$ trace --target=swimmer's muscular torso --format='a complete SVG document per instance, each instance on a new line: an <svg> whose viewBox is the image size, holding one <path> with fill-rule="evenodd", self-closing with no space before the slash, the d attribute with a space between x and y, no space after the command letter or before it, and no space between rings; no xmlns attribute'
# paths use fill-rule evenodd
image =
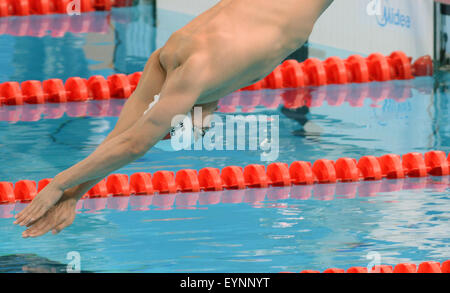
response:
<svg viewBox="0 0 450 293"><path fill-rule="evenodd" d="M314 22L332 1L328 0L223 0L178 31L174 33L162 50L160 60L162 66L168 73L194 55L209 59L205 63L211 65L201 73L200 78L207 80L208 86L197 100L197 104L214 101L235 90L254 83L267 75L285 58L305 42L313 27Z"/></svg>

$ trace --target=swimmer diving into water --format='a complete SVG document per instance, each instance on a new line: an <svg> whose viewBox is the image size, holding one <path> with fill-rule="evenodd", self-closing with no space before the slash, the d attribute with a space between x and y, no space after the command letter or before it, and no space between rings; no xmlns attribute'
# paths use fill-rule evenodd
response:
<svg viewBox="0 0 450 293"><path fill-rule="evenodd" d="M55 234L73 223L75 216L76 202L95 185L110 173L126 165L142 156L153 146L170 132L173 117L190 113L194 106L202 107L203 118L211 114L216 110L219 99L239 89L252 84L266 76L290 54L302 46L309 36L316 21L326 8L331 4L332 0L223 0L194 19L184 27L173 34L164 46L151 55L145 67L137 88L126 102L115 127L107 137L90 156L59 174L43 189L25 209L16 216L15 224L28 227L23 233L23 237L37 237L51 231ZM203 125L193 125L204 131Z"/></svg>

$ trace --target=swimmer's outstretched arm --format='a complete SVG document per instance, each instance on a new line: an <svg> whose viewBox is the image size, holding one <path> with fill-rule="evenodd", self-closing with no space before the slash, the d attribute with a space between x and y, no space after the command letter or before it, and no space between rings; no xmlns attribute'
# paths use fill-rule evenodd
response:
<svg viewBox="0 0 450 293"><path fill-rule="evenodd" d="M152 109L139 119L128 129L100 145L92 154L82 161L57 175L17 217L16 224L25 225L42 217L61 197L64 191L74 186L99 178L103 178L111 172L124 166L144 155L148 150L168 133L171 127L172 117L187 114L192 108L201 92L202 86L199 81L198 75L192 74L194 70L190 69L189 60L185 65L173 70L168 77L161 91L161 99Z"/></svg>
<svg viewBox="0 0 450 293"><path fill-rule="evenodd" d="M144 111L152 100L154 95L160 93L166 77L165 71L161 68L159 60L160 50L156 50L150 57L145 67L141 79L146 82L140 83L134 92L126 102L120 114L118 121L113 129L99 146L100 147L110 140L119 135L134 125L134 124L142 115ZM89 190L105 177L97 177L65 190L58 204L63 204L72 206L68 210L75 206L77 201ZM16 216L15 224L25 225L29 226L33 225L38 218L27 218L29 209L27 206L23 211ZM70 223L64 223L60 226L70 225L73 220L65 220ZM29 205L30 209L34 205Z"/></svg>
<svg viewBox="0 0 450 293"><path fill-rule="evenodd" d="M136 89L126 101L116 124L111 132L107 136L103 142L97 147L99 147L106 143L106 142L119 135L131 127L142 115L150 102L153 101L153 96L160 93L166 76L165 72L161 67L159 60L160 56L160 49L154 51L147 62L143 72L142 79L146 83L140 83ZM75 186L64 191L66 199L71 198L78 200L105 177L98 177Z"/></svg>

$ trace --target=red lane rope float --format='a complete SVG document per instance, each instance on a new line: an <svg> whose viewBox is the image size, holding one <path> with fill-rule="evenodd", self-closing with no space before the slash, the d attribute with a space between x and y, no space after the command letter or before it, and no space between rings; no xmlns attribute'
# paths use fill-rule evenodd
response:
<svg viewBox="0 0 450 293"><path fill-rule="evenodd" d="M112 174L92 188L84 197L128 196L132 194L152 194L156 192L160 194L166 193L171 194L179 192L218 191L225 189L264 188L272 186L308 185L341 182L356 182L364 180L399 179L407 177L417 178L430 176L446 176L450 174L450 153L447 158L443 151L430 151L424 154L415 152L406 154L401 157L395 154L388 154L380 157L364 156L357 160L353 158L340 158L335 161L324 159L320 159L311 164L310 162L298 161L294 162L289 166L285 163L272 163L267 166L256 164L250 164L245 167L231 166L224 167L221 172L215 168L204 168L199 171L188 169L179 170L176 174L168 171L158 171L153 174L140 172L129 176L122 174ZM32 200L40 190L48 184L51 179L43 179L36 185L35 181L25 180L18 181L14 185L10 182L0 182L0 203L26 202Z"/></svg>
<svg viewBox="0 0 450 293"><path fill-rule="evenodd" d="M151 175L150 173L140 172L132 175L131 174L130 181L130 193L138 195L150 195L154 193L153 185ZM106 189L105 193L106 195L107 191Z"/></svg>
<svg viewBox="0 0 450 293"><path fill-rule="evenodd" d="M0 17L36 15L53 14L62 14L67 13L67 8L72 1L70 0L0 0ZM131 6L134 2L131 0L80 0L80 9L82 13L87 12L103 10L111 10L111 7L116 7Z"/></svg>
<svg viewBox="0 0 450 293"><path fill-rule="evenodd" d="M331 57L323 62L315 58L310 58L302 63L292 60L287 60L261 81L244 88L243 90L276 89L289 87L320 86L330 84L342 84L351 82L384 81L397 79L404 80L413 79L413 74L422 75L432 73L432 61L427 56L420 58L412 66L409 59L403 52L397 51L386 57L379 53L372 54L367 58L355 55L351 56L344 61L336 57ZM23 82L21 88L17 82L7 82L0 84L0 105L21 105L25 103L39 104L46 102L84 101L91 99L100 100L114 98L125 99L129 97L136 87L142 73L138 72L130 75L116 74L107 77L97 76L92 77L88 80L78 77L70 77L62 87L62 80L54 79L43 82L42 86L36 81Z"/></svg>
<svg viewBox="0 0 450 293"><path fill-rule="evenodd" d="M395 267L388 265L377 265L372 267L370 273L450 273L450 260L447 260L441 263L434 261L426 261L421 263L417 266L416 264L412 263L402 263L395 265ZM344 269L334 268L330 268L323 271L322 273L369 273L368 268L364 267L351 267L345 271ZM304 270L299 273L320 273L320 271L314 270ZM294 273L292 272L279 272L282 273Z"/></svg>
<svg viewBox="0 0 450 293"><path fill-rule="evenodd" d="M199 183L202 190L207 191L219 191L223 190L223 185L224 185L220 176L220 170L216 168L207 167L200 170L198 174L199 179Z"/></svg>

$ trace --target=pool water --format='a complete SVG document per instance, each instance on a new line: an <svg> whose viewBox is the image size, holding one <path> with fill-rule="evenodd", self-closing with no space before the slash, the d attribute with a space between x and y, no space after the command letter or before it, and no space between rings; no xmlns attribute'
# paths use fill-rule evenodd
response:
<svg viewBox="0 0 450 293"><path fill-rule="evenodd" d="M401 262L420 262L425 259L442 260L448 259L449 223L449 177L338 184L232 191L167 195L120 197L84 200L74 225L57 236L47 235L37 239L20 239L20 229L11 226L11 219L2 219L0 227L2 238L1 255L16 254L36 254L51 260L66 263L67 254L74 251L81 254L81 269L98 272L261 272L300 271L304 269L314 269L323 270L329 267L367 266L370 261L367 256L377 252L383 264L395 264ZM16 263L2 263L5 268ZM45 262L35 267L50 266ZM16 205L16 211L24 206Z"/></svg>
<svg viewBox="0 0 450 293"><path fill-rule="evenodd" d="M367 266L372 260L366 257L376 253L383 264L394 264L402 262L443 261L450 258L449 240L450 176L416 179L394 180L232 191L88 199L80 202L76 223L57 236L48 235L35 239L21 239L22 228L12 226L12 215L23 208L24 204L0 205L0 270L21 271L24 267L59 271L71 251L80 253L82 271L107 272L273 272L309 269L323 270L329 267ZM312 161L322 158L332 159L391 153L403 154L414 151L440 150L450 153L450 107L448 85L450 77L444 76L381 83L338 85L304 89L270 90L234 93L221 100L218 115L223 118L231 114L248 115L262 114L279 116L279 153L275 161L289 163L299 160ZM56 29L45 31L39 36L28 36L30 23L43 23L46 17L55 18L68 16L46 16L13 18L0 25L6 28L0 36L0 82L80 76L84 78L97 74L130 73L141 70L150 54L170 32L166 27L157 27L152 16L155 8L150 4L135 7L115 9L110 13L90 13L81 20L69 19L71 29L64 33ZM124 100L76 103L0 107L0 181L37 180L50 177L88 156L113 128ZM115 172L131 175L136 172L175 171L185 168L222 167L232 165L261 164L261 151L189 151L169 152L154 147L141 159ZM78 33L79 23L84 23L90 32ZM17 31L28 32L18 36Z"/></svg>

